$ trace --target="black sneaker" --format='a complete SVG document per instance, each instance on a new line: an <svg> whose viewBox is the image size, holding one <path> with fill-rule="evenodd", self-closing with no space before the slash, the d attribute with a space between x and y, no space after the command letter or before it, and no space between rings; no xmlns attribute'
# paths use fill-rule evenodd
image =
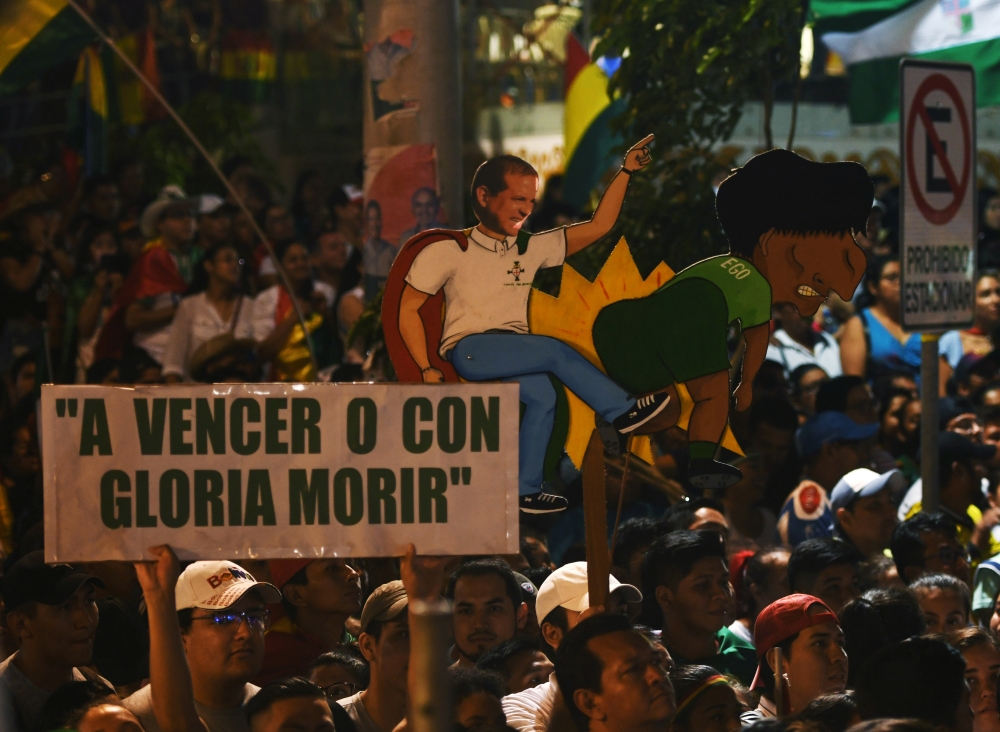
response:
<svg viewBox="0 0 1000 732"><path fill-rule="evenodd" d="M703 491L707 491L724 489L739 482L743 476L741 471L735 467L712 459L703 458L690 460L688 471L688 481L695 487Z"/></svg>
<svg viewBox="0 0 1000 732"><path fill-rule="evenodd" d="M606 421L598 414L595 413L595 423L600 438L606 451L612 455L616 456L620 456L624 454L627 448L628 437L624 434L615 428L613 424Z"/></svg>
<svg viewBox="0 0 1000 732"><path fill-rule="evenodd" d="M670 397L665 391L655 394L639 398L627 412L614 420L613 427L623 434L629 434L651 420L668 405Z"/></svg>
<svg viewBox="0 0 1000 732"><path fill-rule="evenodd" d="M537 494L523 495L519 497L519 506L521 512L529 514L543 514L559 512L565 510L568 506L568 501L563 496L542 492Z"/></svg>

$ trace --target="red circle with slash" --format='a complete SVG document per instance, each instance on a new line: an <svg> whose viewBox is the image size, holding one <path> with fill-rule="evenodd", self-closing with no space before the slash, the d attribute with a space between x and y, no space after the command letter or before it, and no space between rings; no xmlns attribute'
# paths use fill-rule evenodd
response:
<svg viewBox="0 0 1000 732"><path fill-rule="evenodd" d="M962 204L969 185L971 154L971 131L964 103L956 87L948 77L938 72L927 77L917 89L907 117L906 156L907 180L918 208L928 222L937 225L944 225L953 218ZM917 179L914 161L914 140L915 122L919 116L945 177L951 188L954 199L943 208L936 208L928 202ZM929 118L924 101L930 93L936 91L943 92L951 99L957 111L964 145L961 174L957 177L933 123Z"/></svg>

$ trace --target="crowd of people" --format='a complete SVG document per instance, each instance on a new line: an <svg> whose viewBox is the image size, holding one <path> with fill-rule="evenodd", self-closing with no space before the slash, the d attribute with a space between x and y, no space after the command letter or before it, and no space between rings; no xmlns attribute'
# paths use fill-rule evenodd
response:
<svg viewBox="0 0 1000 732"><path fill-rule="evenodd" d="M451 707L455 729L576 730L925 730L1000 732L997 680L1000 667L1000 358L992 345L1000 319L1000 272L983 266L976 277L976 325L940 338L939 513L923 512L920 461L919 335L902 330L892 191L879 183L867 230L855 233L868 258L867 274L852 299L835 297L812 319L780 303L773 310L769 343L748 410L732 411L731 428L744 453L720 456L743 476L728 488L700 491L687 480L691 457L684 432L674 427L654 435L654 461L607 456L606 488L612 571L604 605L590 603L580 473L564 455L552 487L570 504L566 511L521 517L521 553L501 557L309 559L179 563L169 546L156 548L156 562L46 565L43 560L41 467L35 406L37 383L141 384L348 381L378 373L370 351L351 332L366 308L373 309L398 244L382 239L380 210L349 185L328 188L320 172L304 171L286 208L245 158L222 166L251 215L220 194L189 195L175 185L147 193L139 163L122 160L112 176L87 179L73 192L64 169L53 163L37 184L8 196L1 209L0 274L4 288L0 370L7 376L0 409L0 544L4 557L0 728L24 732L57 730L392 732L413 723L409 604L447 598L452 611ZM980 262L1000 261L1000 195L983 192ZM439 203L423 188L413 195L414 232L436 224ZM553 194L529 225L573 221ZM737 374L743 352L735 346L730 355Z"/></svg>

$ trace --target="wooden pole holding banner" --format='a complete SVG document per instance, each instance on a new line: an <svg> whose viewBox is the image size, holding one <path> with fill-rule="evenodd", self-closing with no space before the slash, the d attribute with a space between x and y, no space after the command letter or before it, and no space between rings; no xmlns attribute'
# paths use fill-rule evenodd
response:
<svg viewBox="0 0 1000 732"><path fill-rule="evenodd" d="M610 564L610 556L608 548L606 481L604 458L604 448L598 432L594 429L585 454L582 467L585 521L585 539L588 577L589 605L595 607L606 604L609 584Z"/></svg>
<svg viewBox="0 0 1000 732"><path fill-rule="evenodd" d="M101 41L109 47L161 105L195 147L225 187L242 212L246 215L253 229L264 245L286 290L292 295L293 289L286 273L277 257L271 244L240 196L209 153L172 106L120 48L100 28L75 0L67 0L68 5L72 7L89 26ZM292 305L303 331L314 372L319 370L313 343L297 298L291 297Z"/></svg>
<svg viewBox="0 0 1000 732"><path fill-rule="evenodd" d="M410 664L416 664L418 668L410 670L410 677L415 683L410 701L412 730L416 732L447 732L452 729L453 712L451 707L450 686L447 669L450 663L446 653L452 642L452 617L450 605L444 598L431 602L416 599L408 605L409 627L412 647Z"/></svg>

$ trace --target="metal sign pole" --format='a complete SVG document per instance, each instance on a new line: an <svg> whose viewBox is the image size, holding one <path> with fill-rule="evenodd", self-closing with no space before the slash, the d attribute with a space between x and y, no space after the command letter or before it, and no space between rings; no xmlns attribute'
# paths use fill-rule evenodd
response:
<svg viewBox="0 0 1000 732"><path fill-rule="evenodd" d="M921 331L921 452L922 510L928 513L940 512L939 457L939 340L941 332L971 326L974 320L976 259L976 204L975 181L976 140L975 117L975 73L970 65L905 59L900 63L900 281L901 323L905 331Z"/></svg>
<svg viewBox="0 0 1000 732"><path fill-rule="evenodd" d="M921 400L922 404L921 421L921 461L920 470L922 482L922 511L935 514L940 508L938 437L939 408L938 399L939 366L938 343L940 335L936 333L921 333Z"/></svg>

